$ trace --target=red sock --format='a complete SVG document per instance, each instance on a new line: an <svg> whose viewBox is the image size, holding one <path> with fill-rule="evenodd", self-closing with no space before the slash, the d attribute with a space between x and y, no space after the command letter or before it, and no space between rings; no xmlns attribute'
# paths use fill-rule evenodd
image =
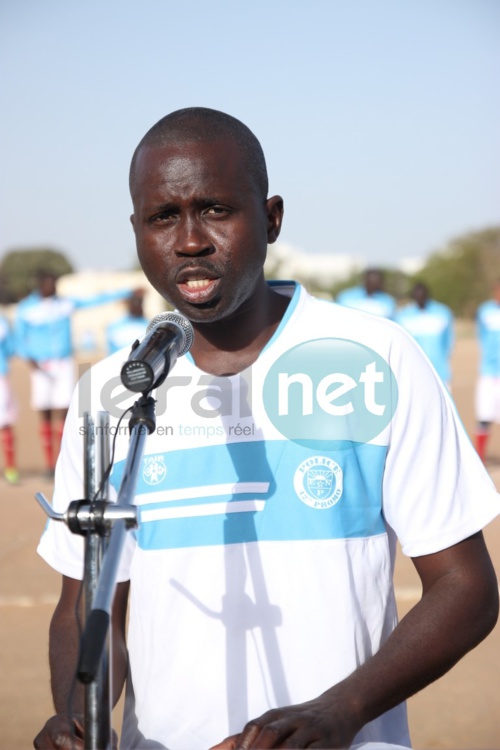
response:
<svg viewBox="0 0 500 750"><path fill-rule="evenodd" d="M52 429L52 425L50 421L43 420L40 425L40 434L41 444L47 466L51 471L54 467L53 438Z"/></svg>
<svg viewBox="0 0 500 750"><path fill-rule="evenodd" d="M56 459L59 454L64 426L64 422L58 422L55 427L54 434L55 451Z"/></svg>
<svg viewBox="0 0 500 750"><path fill-rule="evenodd" d="M14 434L12 426L6 426L1 430L2 434L2 441L5 463L5 468L15 468L15 455Z"/></svg>
<svg viewBox="0 0 500 750"><path fill-rule="evenodd" d="M485 461L486 447L489 436L488 432L477 432L476 435L476 449L479 456L483 462Z"/></svg>

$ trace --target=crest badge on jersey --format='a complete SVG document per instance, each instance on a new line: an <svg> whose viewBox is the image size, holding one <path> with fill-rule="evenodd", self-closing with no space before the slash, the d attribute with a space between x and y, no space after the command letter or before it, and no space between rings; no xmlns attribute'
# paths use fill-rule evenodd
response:
<svg viewBox="0 0 500 750"><path fill-rule="evenodd" d="M343 473L341 467L332 459L326 456L314 456L300 463L294 475L294 488L300 501L315 509L324 509L332 507L340 500L343 490Z"/></svg>
<svg viewBox="0 0 500 750"><path fill-rule="evenodd" d="M144 463L142 475L144 480L147 484L152 486L160 484L165 479L167 472L167 468L165 464L164 456L160 455L157 455L144 458Z"/></svg>

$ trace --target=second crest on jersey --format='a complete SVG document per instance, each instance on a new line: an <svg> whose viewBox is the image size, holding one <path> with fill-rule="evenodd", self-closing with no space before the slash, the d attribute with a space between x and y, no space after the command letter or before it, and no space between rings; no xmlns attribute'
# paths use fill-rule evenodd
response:
<svg viewBox="0 0 500 750"><path fill-rule="evenodd" d="M332 459L326 456L314 456L300 463L294 475L294 488L299 499L308 506L317 509L324 509L332 507L340 500L343 490L343 473L341 467Z"/></svg>

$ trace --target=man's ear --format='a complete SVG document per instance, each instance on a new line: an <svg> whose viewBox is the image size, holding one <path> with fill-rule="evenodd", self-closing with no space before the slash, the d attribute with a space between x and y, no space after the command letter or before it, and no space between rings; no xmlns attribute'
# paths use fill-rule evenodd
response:
<svg viewBox="0 0 500 750"><path fill-rule="evenodd" d="M131 216L130 214L130 221L133 227L135 228L135 222L134 224L135 217L133 213Z"/></svg>
<svg viewBox="0 0 500 750"><path fill-rule="evenodd" d="M281 196L273 196L266 201L267 225L267 232L268 244L274 243L277 239L280 233L284 214L284 202Z"/></svg>

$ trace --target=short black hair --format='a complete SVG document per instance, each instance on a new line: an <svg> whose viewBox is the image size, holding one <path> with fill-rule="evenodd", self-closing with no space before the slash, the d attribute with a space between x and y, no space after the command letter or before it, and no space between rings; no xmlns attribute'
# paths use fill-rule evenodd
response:
<svg viewBox="0 0 500 750"><path fill-rule="evenodd" d="M428 295L429 291L428 287L424 282L418 281L413 285L411 293L413 294L415 291L420 290L424 291Z"/></svg>
<svg viewBox="0 0 500 750"><path fill-rule="evenodd" d="M384 278L384 270L378 267L367 267L369 268L365 269L364 275L365 279L368 275L377 275L381 278Z"/></svg>
<svg viewBox="0 0 500 750"><path fill-rule="evenodd" d="M161 119L145 134L134 151L130 167L129 180L130 190L133 194L137 159L140 151L143 147L161 147L176 142L189 142L208 143L231 138L238 144L244 155L248 171L254 181L259 194L266 200L268 191L268 180L267 169L264 154L260 143L254 134L244 123L232 116L217 110L201 107L191 107L172 112Z"/></svg>

